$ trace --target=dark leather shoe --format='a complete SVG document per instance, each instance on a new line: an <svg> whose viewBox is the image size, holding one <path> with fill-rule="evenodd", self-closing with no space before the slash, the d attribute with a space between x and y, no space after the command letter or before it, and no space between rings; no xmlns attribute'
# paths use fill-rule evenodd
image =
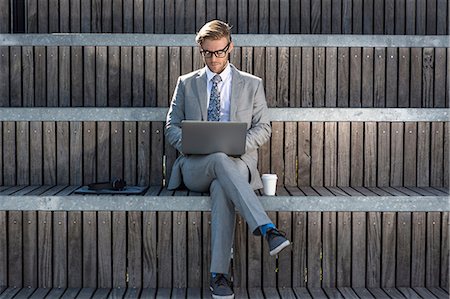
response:
<svg viewBox="0 0 450 299"><path fill-rule="evenodd" d="M276 255L282 250L291 244L289 240L285 237L285 233L280 231L275 228L273 229L269 229L267 232L266 237L268 241L269 245L270 255L272 256Z"/></svg>
<svg viewBox="0 0 450 299"><path fill-rule="evenodd" d="M223 274L218 274L213 278L214 277L211 278L210 289L212 292L212 298L217 299L232 299L234 298L234 294L231 281Z"/></svg>

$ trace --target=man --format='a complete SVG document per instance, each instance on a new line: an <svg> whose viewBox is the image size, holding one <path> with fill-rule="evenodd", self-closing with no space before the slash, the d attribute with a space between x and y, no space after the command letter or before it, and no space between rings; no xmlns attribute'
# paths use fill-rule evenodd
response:
<svg viewBox="0 0 450 299"><path fill-rule="evenodd" d="M181 154L174 164L172 173L167 189L176 189L183 182L188 189L199 192L210 192L212 201L211 222L211 287L213 298L235 298L228 275L235 228L235 207L248 223L253 234L263 236L269 241L270 255L275 255L291 243L276 228L263 209L253 190L262 187L260 175L257 169L257 149L269 139L271 132L270 124L267 113L267 105L261 79L238 70L228 62L228 57L234 46L231 37L231 27L222 21L214 20L204 25L197 34L196 43L207 67L182 76L178 80L167 117L165 135L170 144L176 148ZM215 153L207 155L182 155L181 124L182 120L223 121L247 122L246 148L245 153L239 158L230 157L223 153Z"/></svg>

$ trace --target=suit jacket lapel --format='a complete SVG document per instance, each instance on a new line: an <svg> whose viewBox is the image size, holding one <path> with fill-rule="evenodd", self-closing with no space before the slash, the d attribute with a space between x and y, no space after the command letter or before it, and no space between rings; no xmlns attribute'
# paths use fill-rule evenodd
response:
<svg viewBox="0 0 450 299"><path fill-rule="evenodd" d="M237 70L233 65L231 65L232 75L231 91L230 108L230 121L235 121L236 119L236 114L240 99L240 96L242 92L243 84L243 80L241 76Z"/></svg>
<svg viewBox="0 0 450 299"><path fill-rule="evenodd" d="M197 93L198 104L199 104L201 112L202 118L202 120L207 120L207 84L206 73L205 68L204 68L200 70L196 79Z"/></svg>

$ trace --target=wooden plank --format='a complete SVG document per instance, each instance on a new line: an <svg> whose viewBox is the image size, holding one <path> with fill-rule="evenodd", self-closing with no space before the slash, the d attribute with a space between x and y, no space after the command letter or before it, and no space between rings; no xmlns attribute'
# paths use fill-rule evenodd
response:
<svg viewBox="0 0 450 299"><path fill-rule="evenodd" d="M84 46L83 49L83 76L82 74L84 88L83 89L83 106L88 107L96 105L95 99L96 93L95 89L96 75L95 71L96 63L96 51L95 47L89 46Z"/></svg>
<svg viewBox="0 0 450 299"><path fill-rule="evenodd" d="M28 185L30 180L29 175L30 168L29 170L29 131L28 122L16 122L16 134L17 150L16 154L17 158L17 185Z"/></svg>
<svg viewBox="0 0 450 299"><path fill-rule="evenodd" d="M310 123L300 122L298 124L298 186L309 186L311 183L311 127Z"/></svg>
<svg viewBox="0 0 450 299"><path fill-rule="evenodd" d="M327 85L326 81L326 77L329 73L325 66L326 64L326 55L325 48L321 47L317 47L313 49L313 63L314 67L313 71L314 75L314 79L313 83L314 87L313 95L314 101L314 107L323 107L326 101L325 97L326 93L326 89L325 86Z"/></svg>
<svg viewBox="0 0 450 299"><path fill-rule="evenodd" d="M278 268L282 270L278 272L278 277L277 286L283 288L292 287L292 247L289 247L284 250L277 256L278 260ZM292 240L292 212L278 212L278 222L277 227L286 233L286 238ZM289 195L286 191L285 195ZM282 192L280 195L284 195Z"/></svg>
<svg viewBox="0 0 450 299"><path fill-rule="evenodd" d="M386 53L385 48L375 48L374 57L374 75L373 73L374 79L374 107L386 107L385 97L386 77Z"/></svg>
<svg viewBox="0 0 450 299"><path fill-rule="evenodd" d="M324 182L323 179L324 171L323 167L324 163L324 124L319 122L313 122L311 129L311 186L322 186Z"/></svg>
<svg viewBox="0 0 450 299"><path fill-rule="evenodd" d="M377 185L377 133L376 135L377 128L377 124L372 122L366 122L364 130L364 150L365 148L364 155L364 186L373 186Z"/></svg>
<svg viewBox="0 0 450 299"><path fill-rule="evenodd" d="M321 283L320 279L321 277L321 269L322 265L321 261L322 249L321 251L322 246L321 235L322 228L321 213L317 212L309 212L308 215L308 229L307 254L307 272L308 277L307 286L313 288L320 287Z"/></svg>
<svg viewBox="0 0 450 299"><path fill-rule="evenodd" d="M38 283L37 273L38 267L38 260L37 255L38 249L37 230L38 226L37 217L37 213L33 211L26 211L22 213L23 219L23 244L22 242L23 250L23 285L29 287L37 287Z"/></svg>
<svg viewBox="0 0 450 299"><path fill-rule="evenodd" d="M133 47L132 50L132 106L140 106L138 107L144 106L144 57L145 59L144 52L144 47Z"/></svg>
<svg viewBox="0 0 450 299"><path fill-rule="evenodd" d="M126 264L127 262L126 257L127 253L126 242L127 239L126 232L127 227L126 212L112 212L112 286L117 287L123 288L127 286L127 274Z"/></svg>
<svg viewBox="0 0 450 299"><path fill-rule="evenodd" d="M337 107L349 107L349 87L350 83L349 82L350 78L349 63L349 48L338 48L337 57L338 64L337 67L338 74L339 74L337 82Z"/></svg>
<svg viewBox="0 0 450 299"><path fill-rule="evenodd" d="M39 211L37 219L38 225L38 236L37 240L38 246L41 250L38 251L37 261L38 263L38 285L41 287L51 287L53 283L53 276L52 272L53 268L52 259L53 254L52 223L52 212L43 211Z"/></svg>
<svg viewBox="0 0 450 299"><path fill-rule="evenodd" d="M202 268L202 241L201 218L201 212L188 212L187 215L187 286L195 288L201 288Z"/></svg>
<svg viewBox="0 0 450 299"><path fill-rule="evenodd" d="M88 184L96 181L96 126L95 122L84 122L83 127L83 161L83 180L84 184Z"/></svg>
<svg viewBox="0 0 450 299"><path fill-rule="evenodd" d="M112 258L112 217L111 212L102 212L97 212L97 216L98 226L97 224L98 234L98 287L103 288L112 288L112 266L111 262Z"/></svg>
<svg viewBox="0 0 450 299"><path fill-rule="evenodd" d="M22 78L21 74L22 64L21 57L22 59L21 47L10 47L10 78L9 83L10 81L10 105L13 107L18 107L22 106Z"/></svg>
<svg viewBox="0 0 450 299"><path fill-rule="evenodd" d="M412 214L408 212L397 213L397 252L402 252L402 254L397 255L396 264L397 273L396 274L396 286L401 286L406 287L411 285L411 256L412 242L411 238L412 228Z"/></svg>
<svg viewBox="0 0 450 299"><path fill-rule="evenodd" d="M331 212L324 212L322 216L322 225L323 229L322 236L322 248L323 252L322 257L322 277L322 286L331 288L336 286L338 253L337 250L338 242L337 237L337 213Z"/></svg>
<svg viewBox="0 0 450 299"><path fill-rule="evenodd" d="M404 153L404 123L391 123L391 151L390 156L391 154L390 171L390 186L397 186L402 185L403 181L404 164L403 162L405 154Z"/></svg>
<svg viewBox="0 0 450 299"><path fill-rule="evenodd" d="M289 103L291 107L301 107L301 102L302 96L301 98L302 90L301 91L302 83L302 65L297 62L302 60L302 48L291 48L289 56L290 56L289 75L290 80L289 81L289 96L290 100ZM261 64L259 60L255 59L255 75L259 75L259 69ZM262 56L259 51L264 51L264 48L255 48L255 58L259 58ZM256 56L257 52L259 54Z"/></svg>
<svg viewBox="0 0 450 299"><path fill-rule="evenodd" d="M324 181L325 186L335 186L337 182L337 168L338 160L340 157L340 153L338 153L338 149L337 124L336 122L325 122L324 143L324 159L323 163L324 169ZM344 145L345 148L345 142Z"/></svg>
<svg viewBox="0 0 450 299"><path fill-rule="evenodd" d="M43 177L44 178L43 183L49 185L56 184L57 171L56 168L56 133L55 122L44 122L43 125L43 170L45 174Z"/></svg>
<svg viewBox="0 0 450 299"><path fill-rule="evenodd" d="M263 271L262 278L262 285L266 287L276 287L277 277L277 272L276 274L277 269L276 258L269 255L268 241L263 241L262 252L262 267ZM271 219L272 223L277 224L277 212L268 212L267 215Z"/></svg>
<svg viewBox="0 0 450 299"><path fill-rule="evenodd" d="M10 105L9 99L10 95L9 85L10 67L10 60L9 47L0 47L0 105L1 107L5 107Z"/></svg>
<svg viewBox="0 0 450 299"><path fill-rule="evenodd" d="M306 34L307 33L311 33L311 4L309 0L301 0L301 5L300 3L301 8L302 8L300 12L301 32L302 33Z"/></svg>
<svg viewBox="0 0 450 299"><path fill-rule="evenodd" d="M398 48L387 48L386 57L386 107L398 107L398 87L397 83L398 79ZM394 26L392 26L392 30L394 30ZM394 12L394 10L391 11Z"/></svg>
<svg viewBox="0 0 450 299"><path fill-rule="evenodd" d="M411 53L410 78L411 82L417 82L417 84L412 84L410 88L410 107L421 107L422 105L422 48L412 48Z"/></svg>
<svg viewBox="0 0 450 299"><path fill-rule="evenodd" d="M422 94L422 107L433 107L434 97L434 71L433 67L434 63L434 49L430 48L424 48L423 51L422 69L423 71L422 81L423 85Z"/></svg>
<svg viewBox="0 0 450 299"><path fill-rule="evenodd" d="M424 286L425 280L425 267L426 235L426 213L422 212L416 212L412 214L412 250L411 255L412 259L411 270L411 286Z"/></svg>
<svg viewBox="0 0 450 299"><path fill-rule="evenodd" d="M158 269L166 268L166 271L158 272L158 286L163 288L172 286L172 281L173 275L172 270L173 260L172 251L173 247L171 235L172 231L172 212L158 212L158 240L157 244L158 262ZM168 193L163 195L169 195Z"/></svg>
<svg viewBox="0 0 450 299"><path fill-rule="evenodd" d="M68 274L68 279L67 283L69 288L78 287L82 285L82 217L81 212L68 212L68 245L67 243L68 251L68 261L67 268L72 270L69 276Z"/></svg>
<svg viewBox="0 0 450 299"><path fill-rule="evenodd" d="M156 293L156 289L152 288L144 288L141 293L141 297L146 298L154 298Z"/></svg>
<svg viewBox="0 0 450 299"><path fill-rule="evenodd" d="M352 215L352 244L351 257L352 279L352 286L359 287L365 287L366 273L366 251L367 247L366 243L367 233L366 229L367 225L366 217L366 213L362 212L353 212Z"/></svg>
<svg viewBox="0 0 450 299"><path fill-rule="evenodd" d="M338 59L337 48L331 47L326 49L326 56L325 61L326 59L325 76L325 107L337 107L337 85L338 87L337 80L338 76L337 75L338 63Z"/></svg>
<svg viewBox="0 0 450 299"><path fill-rule="evenodd" d="M124 177L125 181L131 184L136 184L136 176L137 170L136 172L137 159L136 155L137 133L136 122L125 122L124 125Z"/></svg>
<svg viewBox="0 0 450 299"><path fill-rule="evenodd" d="M350 152L348 157L350 166L350 169L347 169L339 167L339 170L346 171L350 173L350 184L354 186L360 186L363 184L364 150L364 124L359 122L355 123L351 123L350 126L351 131L349 148L350 148ZM348 138L344 131L343 140ZM340 175L337 176L340 177Z"/></svg>
<svg viewBox="0 0 450 299"><path fill-rule="evenodd" d="M351 261L352 255L352 213L348 212L341 212L337 214L337 248L339 248L337 251L337 276L336 280L337 286L346 286L351 285L352 273L351 271L352 267ZM361 242L359 239L357 242Z"/></svg>
<svg viewBox="0 0 450 299"><path fill-rule="evenodd" d="M4 286L8 285L8 271L7 273L8 265L8 256L7 233L7 212L5 211L0 211L0 286Z"/></svg>
<svg viewBox="0 0 450 299"><path fill-rule="evenodd" d="M363 48L362 53L362 69L361 73L362 75L361 84L362 84L361 88L361 92L362 102L361 103L362 107L373 107L374 103L374 48Z"/></svg>
<svg viewBox="0 0 450 299"><path fill-rule="evenodd" d="M313 298L309 292L307 288L303 287L298 287L293 289L297 297L300 298L305 298L305 299L309 298Z"/></svg>
<svg viewBox="0 0 450 299"><path fill-rule="evenodd" d="M417 150L416 146L417 140L417 123L405 123L405 128L404 145L408 150L408 155L404 155L404 186L416 186L416 175L417 167L416 163L417 159Z"/></svg>
<svg viewBox="0 0 450 299"><path fill-rule="evenodd" d="M110 144L109 140L110 136L110 122L97 122L97 132L96 136L97 140L97 149L96 182L102 182L110 180L110 148L109 144Z"/></svg>
<svg viewBox="0 0 450 299"><path fill-rule="evenodd" d="M142 251L143 257L143 288L152 288L156 287L157 283L157 237L156 224L157 212L143 212L143 247Z"/></svg>
<svg viewBox="0 0 450 299"><path fill-rule="evenodd" d="M126 134L124 130L124 124L120 122L112 122L111 125L110 147L115 150L110 152L111 161L116 161L111 164L110 176L119 178L124 177L124 135Z"/></svg>
<svg viewBox="0 0 450 299"><path fill-rule="evenodd" d="M187 254L187 212L173 212L173 240L177 240L173 244L173 250L174 254L173 261L173 267L174 269L172 286L176 288L186 288L188 285L187 281L188 269L188 261L189 257ZM187 196L187 191L176 191L175 194L177 196Z"/></svg>
<svg viewBox="0 0 450 299"><path fill-rule="evenodd" d="M86 212L88 211L82 213L83 225L83 259L82 263L83 267L82 274L83 272L83 286L95 288L97 285L98 268L97 265L97 231L98 224L97 223L97 216L96 212Z"/></svg>
<svg viewBox="0 0 450 299"><path fill-rule="evenodd" d="M441 254L440 250L441 242L441 213L437 212L428 212L427 215L427 238L426 245L427 243L426 254L426 287L435 286L439 286L440 282L439 277L441 261Z"/></svg>
<svg viewBox="0 0 450 299"><path fill-rule="evenodd" d="M26 107L30 107L34 106L34 67L35 65L33 49L32 47L27 47L23 46L22 49L22 90L22 106Z"/></svg>
<svg viewBox="0 0 450 299"><path fill-rule="evenodd" d="M203 247L202 254L202 287L209 286L211 273L210 275L211 253L211 238L210 240L211 232L211 212L202 212L202 249Z"/></svg>
<svg viewBox="0 0 450 299"><path fill-rule="evenodd" d="M331 26L332 30L331 33L341 33L342 31L342 5L341 1L332 1L332 5L331 10L332 10L331 21Z"/></svg>
<svg viewBox="0 0 450 299"><path fill-rule="evenodd" d="M431 127L430 123L419 122L418 125L417 151L417 173L420 174L417 178L417 186L429 186L430 170L430 141L431 137L430 131Z"/></svg>
<svg viewBox="0 0 450 299"><path fill-rule="evenodd" d="M381 282L381 239L382 241L381 229L382 225L381 220L381 213L375 212L369 212L368 217L367 246L367 286L372 287L376 287L380 286Z"/></svg>
<svg viewBox="0 0 450 299"><path fill-rule="evenodd" d="M70 122L69 126L70 126L69 140L70 148L70 152L69 159L71 167L70 172L71 174L70 179L70 183L74 185L81 185L83 182L82 167L81 163L78 162L82 160L82 122Z"/></svg>
<svg viewBox="0 0 450 299"><path fill-rule="evenodd" d="M8 211L8 221L7 226L8 232L8 236L12 236L8 240L7 244L8 244L8 269L16 269L19 271L13 271L9 273L8 278L7 286L20 287L23 285L23 274L21 270L23 266L23 242L22 237L23 225L22 212L16 211Z"/></svg>
<svg viewBox="0 0 450 299"><path fill-rule="evenodd" d="M302 287L306 286L307 257L306 250L306 246L297 246L293 245L292 262L292 271L293 287ZM292 242L295 244L305 244L307 237L307 212L294 212L293 219L294 224L292 230Z"/></svg>
<svg viewBox="0 0 450 299"><path fill-rule="evenodd" d="M108 47L95 47L96 56L95 57L95 72L96 70L95 79L95 105L100 107L107 106L108 96L108 88L107 90L108 84L107 80L108 78Z"/></svg>
<svg viewBox="0 0 450 299"><path fill-rule="evenodd" d="M444 172L444 153L443 148L444 150L444 123L433 122L431 125L431 151L430 182L430 186L443 186L444 182L443 179L444 175L443 170Z"/></svg>
<svg viewBox="0 0 450 299"><path fill-rule="evenodd" d="M48 296L48 297L55 296L52 298L59 298L58 296L62 295L62 292L57 293L56 291L51 294L50 291L52 289L46 288L37 288L29 298L32 299L45 298L43 297ZM64 289L59 289L62 290Z"/></svg>
<svg viewBox="0 0 450 299"><path fill-rule="evenodd" d="M127 255L128 259L127 268L127 278L128 286L131 286L133 288L137 288L142 286L142 239L141 235L142 231L142 227L141 212L137 212L129 211L127 217L127 233Z"/></svg>
<svg viewBox="0 0 450 299"><path fill-rule="evenodd" d="M120 50L120 107L130 107L132 103L132 57L132 51L131 47L121 47Z"/></svg>
<svg viewBox="0 0 450 299"><path fill-rule="evenodd" d="M448 298L448 292L438 287L428 287L428 288L436 297L444 299L444 298Z"/></svg>
<svg viewBox="0 0 450 299"><path fill-rule="evenodd" d="M55 166L57 175L56 178L56 184L64 184L66 185L70 183L70 163L69 165L70 157L70 149L69 145L70 141L69 139L70 133L69 126L69 122L56 122L56 164Z"/></svg>
<svg viewBox="0 0 450 299"><path fill-rule="evenodd" d="M441 245L441 262L442 268L441 266L440 281L440 286L448 292L449 288L449 231L450 222L449 217L449 212L443 212L442 215L442 223L441 234L442 238Z"/></svg>
<svg viewBox="0 0 450 299"><path fill-rule="evenodd" d="M68 288L64 293L61 299L72 298L76 297L77 295L81 290L81 288Z"/></svg>
<svg viewBox="0 0 450 299"><path fill-rule="evenodd" d="M421 298L412 288L406 287L397 287L397 289L404 297L409 298Z"/></svg>
<svg viewBox="0 0 450 299"><path fill-rule="evenodd" d="M348 287L342 287L338 288L338 290L342 295L345 298L360 298L352 288Z"/></svg>
<svg viewBox="0 0 450 299"><path fill-rule="evenodd" d="M57 56L59 69L51 69L52 73L47 75L49 79L58 79L58 97L48 99L48 103L49 101L56 106L62 106L67 107L72 105L75 106L82 106L83 89L82 70L83 65L82 58L82 47L58 47L58 53L55 47L54 51L47 51L47 58L50 54L50 61L56 61L56 54ZM71 13L75 13L72 10Z"/></svg>
<svg viewBox="0 0 450 299"><path fill-rule="evenodd" d="M108 87L107 85L108 93L108 107L116 107L120 106L120 69L121 65L120 62L121 54L120 47L108 47Z"/></svg>
<svg viewBox="0 0 450 299"><path fill-rule="evenodd" d="M156 296L155 298L159 299L170 298L171 296L171 288L158 288L157 291Z"/></svg>
<svg viewBox="0 0 450 299"><path fill-rule="evenodd" d="M186 297L187 299L191 299L200 298L201 296L201 288L188 288L187 291ZM236 288L235 291L236 292L237 292Z"/></svg>
<svg viewBox="0 0 450 299"><path fill-rule="evenodd" d="M302 87L301 103L302 107L313 107L313 79L314 77L313 72L314 70L313 65L314 59L313 52L313 48L309 47L303 47L302 50L302 84L301 89Z"/></svg>
<svg viewBox="0 0 450 299"><path fill-rule="evenodd" d="M381 251L381 286L384 287L390 288L394 287L396 282L395 277L395 273L392 269L392 265L396 265L396 250L397 248L396 243L397 233L396 235L397 224L396 217L396 213L392 212L384 212L382 216L382 232L381 241L383 245Z"/></svg>
<svg viewBox="0 0 450 299"><path fill-rule="evenodd" d="M238 287L245 287L247 283L247 245L247 233L248 229L244 218L240 215L236 215L236 219L234 241L233 251L232 258L232 266L233 284Z"/></svg>
<svg viewBox="0 0 450 299"><path fill-rule="evenodd" d="M445 48L435 48L435 60L434 67L435 71L434 76L434 107L445 107L445 103L446 73L446 53Z"/></svg>
<svg viewBox="0 0 450 299"><path fill-rule="evenodd" d="M361 107L362 105L361 97L362 79L362 57L361 48L351 48L349 55L350 66L349 77L349 107Z"/></svg>
<svg viewBox="0 0 450 299"><path fill-rule="evenodd" d="M390 168L391 163L390 160L391 156L390 147L390 127L389 123L382 122L378 124L378 137L377 164L378 162L377 181L379 186L389 186Z"/></svg>
<svg viewBox="0 0 450 299"><path fill-rule="evenodd" d="M67 254L68 236L67 232L68 228L68 216L67 212L59 211L55 211L53 214L53 258L54 262L52 272L53 270L53 276L52 287L63 288L67 287L68 274L68 270L67 266L68 258Z"/></svg>
<svg viewBox="0 0 450 299"><path fill-rule="evenodd" d="M15 157L16 149L16 130L14 122L3 122L3 160L4 158L3 165L3 185L16 185L16 161Z"/></svg>
<svg viewBox="0 0 450 299"><path fill-rule="evenodd" d="M0 295L5 298L13 298L19 291L20 293L21 288L19 287L9 287Z"/></svg>

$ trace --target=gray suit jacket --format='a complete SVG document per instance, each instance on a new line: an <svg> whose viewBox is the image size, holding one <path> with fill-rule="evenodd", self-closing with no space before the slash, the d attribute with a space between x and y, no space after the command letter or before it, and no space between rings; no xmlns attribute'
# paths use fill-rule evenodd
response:
<svg viewBox="0 0 450 299"><path fill-rule="evenodd" d="M262 183L257 167L258 156L257 149L262 145L267 142L271 134L271 129L267 111L267 105L263 85L261 79L252 75L238 70L231 64L232 79L231 86L230 121L247 122L246 152L240 157L246 164L250 171L250 183L254 189L262 188ZM173 146L182 154L181 143L181 120L207 120L207 90L206 67L204 68L179 77L173 96L170 108L167 115L165 130L165 136L169 143ZM182 176L180 167L180 163L184 156L180 155L173 165L173 169L168 185L168 189L174 189L178 188L182 181Z"/></svg>

